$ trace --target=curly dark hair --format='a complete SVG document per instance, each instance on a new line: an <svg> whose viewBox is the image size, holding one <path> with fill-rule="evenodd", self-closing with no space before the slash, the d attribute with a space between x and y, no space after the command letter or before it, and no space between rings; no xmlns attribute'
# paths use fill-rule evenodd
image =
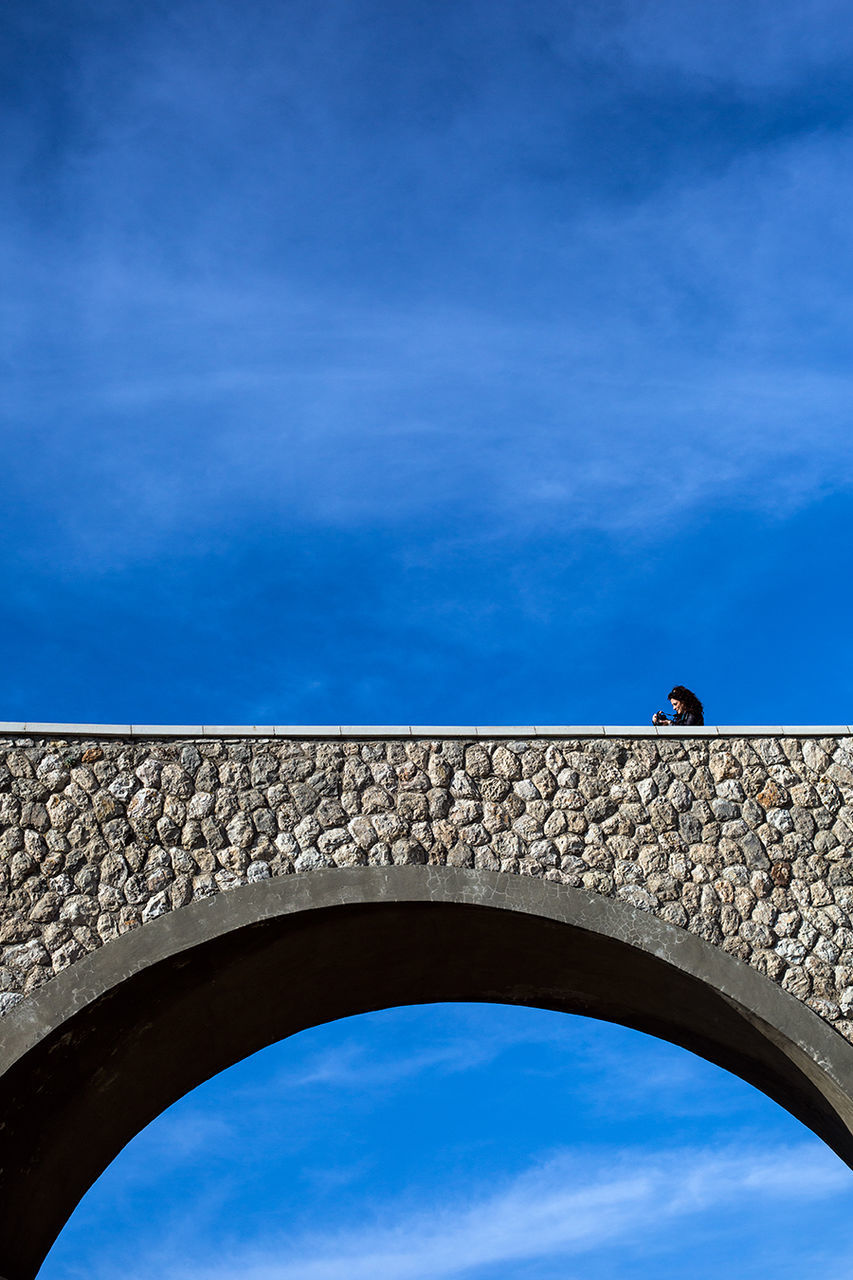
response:
<svg viewBox="0 0 853 1280"><path fill-rule="evenodd" d="M683 704L686 711L697 715L700 717L704 716L703 704L695 694L684 686L675 686L668 695L668 699L675 699Z"/></svg>

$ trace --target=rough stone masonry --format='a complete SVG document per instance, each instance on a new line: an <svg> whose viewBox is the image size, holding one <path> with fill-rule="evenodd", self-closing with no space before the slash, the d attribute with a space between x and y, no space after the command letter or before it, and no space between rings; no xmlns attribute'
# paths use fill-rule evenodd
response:
<svg viewBox="0 0 853 1280"><path fill-rule="evenodd" d="M6 1012L82 956L163 914L246 883L355 865L438 864L538 877L619 899L701 937L781 985L853 1043L853 736L668 736L664 730L656 736L485 738L395 736L384 739L269 737L128 738L7 736L0 743L0 1012Z"/></svg>

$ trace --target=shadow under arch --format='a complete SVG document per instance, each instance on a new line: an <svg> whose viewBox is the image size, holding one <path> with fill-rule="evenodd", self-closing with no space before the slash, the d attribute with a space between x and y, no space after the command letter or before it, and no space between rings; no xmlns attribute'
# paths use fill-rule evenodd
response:
<svg viewBox="0 0 853 1280"><path fill-rule="evenodd" d="M214 1074L268 1044L308 1027L349 1015L407 1004L466 1001L519 1004L584 1014L631 1026L692 1050L752 1083L801 1120L853 1167L853 1046L785 991L713 945L616 900L530 878L441 867L346 868L272 880L232 890L153 920L78 962L14 1009L0 1025L0 1278L30 1280L79 1199L126 1143L172 1102Z"/></svg>

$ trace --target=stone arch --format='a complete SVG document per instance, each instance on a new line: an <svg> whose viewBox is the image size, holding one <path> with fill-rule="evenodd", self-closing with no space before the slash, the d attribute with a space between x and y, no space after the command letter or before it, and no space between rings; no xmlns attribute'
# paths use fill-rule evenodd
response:
<svg viewBox="0 0 853 1280"><path fill-rule="evenodd" d="M156 919L81 960L11 1012L4 1021L0 1068L0 1197L5 1210L0 1245L0 1274L7 1280L31 1280L75 1204L126 1142L177 1098L225 1067L266 1045L310 1026L361 1012L414 1003L474 1001L520 1004L591 1015L643 1030L687 1048L743 1077L789 1110L853 1165L853 1047L802 1004L760 974L696 937L618 901L536 879L442 867L359 867L266 881L230 891Z"/></svg>

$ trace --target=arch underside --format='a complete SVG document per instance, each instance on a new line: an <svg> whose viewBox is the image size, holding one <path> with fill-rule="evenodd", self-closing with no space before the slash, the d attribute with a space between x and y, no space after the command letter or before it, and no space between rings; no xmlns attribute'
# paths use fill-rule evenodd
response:
<svg viewBox="0 0 853 1280"><path fill-rule="evenodd" d="M804 1006L761 975L697 938L620 902L530 878L445 868L394 867L339 870L270 881L234 890L162 917L108 944L58 977L4 1018L0 1063L0 1278L30 1280L79 1199L128 1140L180 1096L241 1058L292 1033L341 1017L406 1004L469 1001L528 1005L608 1019L672 1041L738 1074L788 1109L853 1165L853 1047Z"/></svg>

